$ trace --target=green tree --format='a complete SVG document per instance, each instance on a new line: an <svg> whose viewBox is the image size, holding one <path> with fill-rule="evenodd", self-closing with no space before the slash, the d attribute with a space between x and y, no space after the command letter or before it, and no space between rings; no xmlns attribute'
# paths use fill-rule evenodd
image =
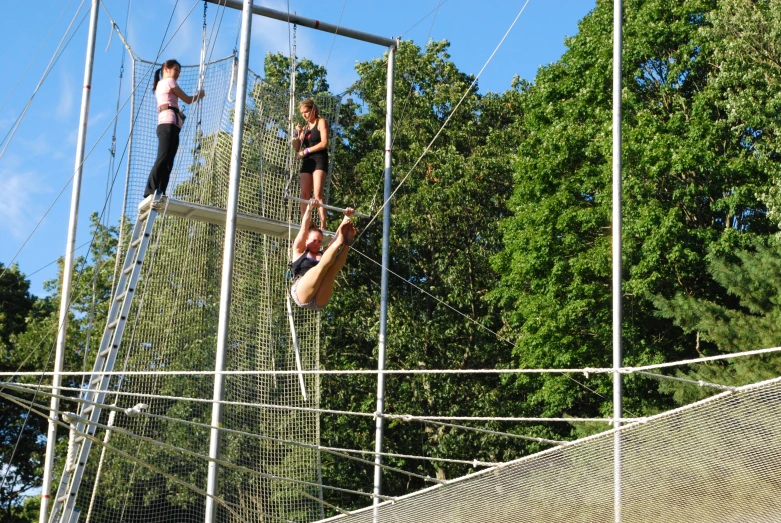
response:
<svg viewBox="0 0 781 523"><path fill-rule="evenodd" d="M29 283L15 266L5 274L2 281L3 311L9 314L3 318L3 332L7 335L0 347L0 358L3 372L51 370L57 330L62 272L62 259L58 277L45 283L44 287L49 296L41 299L28 295ZM105 321L105 312L110 294L117 229L103 226L94 213L91 217L91 227L94 237L88 257L78 257L74 262L74 272L65 356L64 370L82 370L87 361L91 362L102 332L92 328L93 321ZM1 399L0 415L3 465L8 465L8 477L0 494L4 521L37 521L36 500L29 499L31 489L41 485L47 426L46 418L29 413L28 409L7 399ZM22 393L6 389L6 393L16 396L23 402L35 401L38 408L48 412L49 397L41 394ZM64 377L63 387L79 387L80 378ZM64 456L67 432L60 429L58 447ZM50 384L50 379L20 378L18 382ZM60 409L76 411L76 402L62 401ZM55 475L59 475L63 461L55 463Z"/></svg>
<svg viewBox="0 0 781 523"><path fill-rule="evenodd" d="M724 290L707 274L704 251L727 252L751 234L765 235L774 231L757 196L769 183L768 174L757 166L743 140L743 130L734 130L717 103L723 94L710 83L714 70L707 32L707 15L717 7L714 1L633 0L625 4L625 43L623 61L624 144L623 199L623 340L625 365L635 365L695 356L693 337L684 335L671 321L656 316L649 294L672 296L679 292L698 297L724 296ZM611 140L612 2L598 0L595 10L581 21L578 35L567 40L568 49L559 61L541 69L523 101L522 139L515 165L515 191L510 203L512 215L501 224L506 250L495 257L495 268L503 279L491 296L504 312L506 335L518 340L513 363L521 368L603 367L611 365ZM587 384L577 377L548 375L515 379L518 396L526 398L521 411L532 416L609 416L612 411L609 377L591 377ZM625 378L625 409L628 414L651 414L674 404L653 380L630 375ZM580 427L556 427L559 438L585 434Z"/></svg>
<svg viewBox="0 0 781 523"><path fill-rule="evenodd" d="M309 59L296 57L296 93L328 93L329 87L326 77L327 73L325 67L314 63ZM290 87L290 57L279 53L267 53L264 62L264 81L281 92L289 91Z"/></svg>
<svg viewBox="0 0 781 523"><path fill-rule="evenodd" d="M713 84L723 95L716 102L735 132L741 134L744 146L754 151L753 159L770 175L777 181L781 176L781 128L778 119L779 107L781 107L781 5L778 1L762 0L724 0L706 17L709 23L703 30L712 50L712 60L715 70ZM763 200L767 202L771 216L776 224L781 223L781 194L777 183L763 190Z"/></svg>
<svg viewBox="0 0 781 523"><path fill-rule="evenodd" d="M28 416L25 410L5 398L0 398L0 461L3 465L0 471L0 521L7 522L25 521L23 505L29 491L39 484L43 446L39 439L46 426L45 420L34 416ZM30 282L15 264L7 269L0 264L0 367L3 372L14 372L23 366L23 356L14 350L16 338L26 331L26 322L41 314L50 314L52 310L48 301L38 299L29 293Z"/></svg>
<svg viewBox="0 0 781 523"><path fill-rule="evenodd" d="M11 336L24 331L26 317L35 302L35 298L29 294L29 283L20 272L17 264L7 268L0 262L0 344L5 347L9 344Z"/></svg>
<svg viewBox="0 0 781 523"><path fill-rule="evenodd" d="M658 296L653 299L661 316L670 319L685 331L696 335L698 353L703 356L725 353L732 353L777 346L781 340L781 246L776 239L755 239L750 246L729 255L708 254L708 272L726 291L726 296L709 299L704 299L680 293L669 300ZM676 376L733 386L743 385L781 376L781 358L773 354L765 355L700 365L688 372L676 371ZM678 403L686 403L709 395L714 390L675 382L664 382L665 389L673 392Z"/></svg>

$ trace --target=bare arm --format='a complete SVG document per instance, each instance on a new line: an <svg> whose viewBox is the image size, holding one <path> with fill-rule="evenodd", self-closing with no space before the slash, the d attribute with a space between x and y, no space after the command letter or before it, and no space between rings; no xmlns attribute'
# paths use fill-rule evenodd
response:
<svg viewBox="0 0 781 523"><path fill-rule="evenodd" d="M295 136L292 141L292 144L294 148L295 152L299 152L303 138L304 127L297 123L294 130Z"/></svg>
<svg viewBox="0 0 781 523"><path fill-rule="evenodd" d="M293 254L293 258L297 258L301 256L306 249L306 241L308 236L309 228L312 224L311 219L311 210L318 206L318 201L315 199L310 200L302 219L301 227L292 245Z"/></svg>
<svg viewBox="0 0 781 523"><path fill-rule="evenodd" d="M305 150L300 152L300 156L303 157L310 154L327 149L328 145L328 126L325 118L320 117L317 122L317 127L320 133L321 139L319 143L312 146L308 147L308 154Z"/></svg>
<svg viewBox="0 0 781 523"><path fill-rule="evenodd" d="M187 95L177 84L171 90L176 96L187 104L191 104L195 101L201 99L205 97L205 91L202 90L192 96Z"/></svg>

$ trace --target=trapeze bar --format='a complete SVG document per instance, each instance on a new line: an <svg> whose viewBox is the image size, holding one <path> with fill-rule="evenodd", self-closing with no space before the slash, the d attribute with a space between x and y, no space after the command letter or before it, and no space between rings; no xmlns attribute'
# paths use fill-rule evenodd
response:
<svg viewBox="0 0 781 523"><path fill-rule="evenodd" d="M168 216L174 216L219 225L226 225L226 210L193 203L186 202L169 198L162 200L163 206L159 212ZM300 224L281 222L243 213L237 213L237 229L255 232L270 236L281 237L287 237L290 228L294 237L300 229ZM153 196L148 196L139 205L139 214L148 211L152 202ZM334 232L324 231L323 245L327 244L333 236Z"/></svg>
<svg viewBox="0 0 781 523"><path fill-rule="evenodd" d="M320 207L340 213L344 213L346 209L327 205L321 203ZM309 200L291 196L288 196L289 199L302 203L309 203ZM355 211L354 215L359 217L368 218L369 215Z"/></svg>
<svg viewBox="0 0 781 523"><path fill-rule="evenodd" d="M319 30L330 33L387 47L395 47L397 44L397 40L392 38L383 37L313 19L303 17L293 14L287 12L279 11L256 5L252 5L252 13L258 15ZM241 1L235 0L205 0L211 3L235 9L241 11L243 6Z"/></svg>

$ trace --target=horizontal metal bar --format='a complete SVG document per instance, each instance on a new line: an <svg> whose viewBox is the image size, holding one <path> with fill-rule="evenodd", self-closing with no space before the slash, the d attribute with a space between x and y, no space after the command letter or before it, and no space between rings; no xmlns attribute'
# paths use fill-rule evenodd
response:
<svg viewBox="0 0 781 523"><path fill-rule="evenodd" d="M346 209L328 205L324 204L320 204L319 207L320 207L340 213L344 213ZM309 200L303 199L298 197L288 196L289 199L302 203L309 203ZM354 215L359 217L368 218L369 215L355 211Z"/></svg>
<svg viewBox="0 0 781 523"><path fill-rule="evenodd" d="M271 9L254 4L251 13L285 22L292 23L330 33L387 47L395 47L397 44L397 39L378 36L341 26L328 23L313 19L303 17L290 13ZM235 9L241 11L243 7L243 3L238 0L205 0L211 3Z"/></svg>

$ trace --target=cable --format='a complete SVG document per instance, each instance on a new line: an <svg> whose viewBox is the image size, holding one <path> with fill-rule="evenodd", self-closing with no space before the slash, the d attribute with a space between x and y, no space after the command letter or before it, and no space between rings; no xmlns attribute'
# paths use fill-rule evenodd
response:
<svg viewBox="0 0 781 523"><path fill-rule="evenodd" d="M409 92L403 103L398 119L398 124L393 126L394 131L391 141L391 150L393 150L395 143L395 141L401 131L402 126L406 121L406 110L415 87L414 80L409 83L411 83ZM436 8L430 12L422 19L418 23L429 16L433 11L435 15L430 25L426 40L428 42L430 38L439 8L448 0L440 0ZM383 187L383 180L380 176L371 202L370 209L374 210L374 203L379 195ZM419 63L414 72L417 73L420 69L420 65Z"/></svg>
<svg viewBox="0 0 781 523"><path fill-rule="evenodd" d="M336 29L334 33L325 64L324 68L327 72L327 69L331 54L337 37L341 22L346 6L347 0L345 0L342 7L338 21L336 25Z"/></svg>
<svg viewBox="0 0 781 523"><path fill-rule="evenodd" d="M7 464L3 464L4 472L2 480L0 483L0 490L4 487L11 470L19 445L24 434L25 429L30 416L30 409L28 408L27 414L24 419L12 452ZM34 402L38 395L44 377L42 374L38 379L37 387L33 395L31 402ZM47 367L51 361L54 351L54 346L53 346L46 363ZM25 364L32 354L27 356L20 366L19 369ZM3 395L2 392L6 387L0 387L0 395ZM38 346L32 353L36 352L42 343L42 342Z"/></svg>
<svg viewBox="0 0 781 523"><path fill-rule="evenodd" d="M76 19L83 5L85 0L82 1L58 46L43 74L27 103L22 111L15 121L12 127L0 142L5 144L0 152L0 159L2 158L17 130L28 110L35 96L53 68L64 53L70 43L89 13L88 10L63 48L62 44Z"/></svg>
<svg viewBox="0 0 781 523"><path fill-rule="evenodd" d="M87 258L85 257L84 261L81 268L78 272L78 276L76 280L76 285L74 285L73 290L71 294L68 298L68 303L69 305L68 307L69 309L74 300L75 293L81 278L83 274L83 271L86 265ZM105 128L103 132L93 146L85 156L81 163L81 166L90 155L100 141L107 131L109 126L119 117L120 111L118 111L114 116L107 127ZM25 362L39 349L45 339L51 334L55 327L59 328L60 326L58 321L44 336L38 346L25 360ZM56 202L59 197L68 185L75 175L75 171L74 173L70 178L66 184L58 195L55 200L47 211L47 215L51 209ZM32 233L28 237L25 241L22 247L17 253L14 258L15 259L16 257L32 236L32 235L41 223L43 219L43 217L36 226ZM104 204L103 208L101 212L101 218L106 210L110 202L109 201L110 191L107 195L107 198ZM188 12L188 16L184 18L184 19L172 36L171 39L175 35L182 26L189 16ZM45 373L42 373L38 385L36 389L36 395L38 390L40 390L41 386L41 382ZM54 345L53 345L49 355L49 359L47 362L47 366L51 359L54 349ZM163 45L164 39L161 45L160 54L168 44ZM113 185L119 172L119 169L117 169L117 173L114 178L114 182L112 182L111 186L113 190ZM129 138L126 144L125 149L123 152L123 157L124 159L124 154L127 149ZM94 234L89 243L91 244L95 239ZM123 105L122 108L125 106L130 98L130 96ZM8 466L9 470L13 462L9 462ZM5 273L7 267L0 276L1 278ZM118 246L118 253L121 248L121 246ZM116 24L114 24L114 27L117 28ZM190 13L193 11L191 7ZM86 18L86 14L82 21ZM171 19L173 16L173 11L172 13ZM25 428L23 426L22 430ZM170 26L170 19L169 24ZM167 29L166 32L167 35ZM170 39L169 42L170 45ZM28 104L29 107L29 101ZM20 435L21 438L21 432ZM82 3L83 5L83 0ZM198 4L193 4L196 5ZM78 26L77 29L78 31ZM75 36L75 31L74 34ZM72 36L71 39L72 41ZM13 460L13 455L12 458Z"/></svg>
<svg viewBox="0 0 781 523"><path fill-rule="evenodd" d="M25 275L25 276L29 278L29 277L34 275L46 268L56 263L60 260L60 256L58 258L54 260L34 271L30 273ZM75 252L90 244L90 241L84 243L77 247L74 251Z"/></svg>
<svg viewBox="0 0 781 523"><path fill-rule="evenodd" d="M509 433L477 428L437 421L429 418L427 419L419 419L427 424L461 429L476 432L515 438L530 441L560 446L565 444L568 442L563 441L520 435Z"/></svg>
<svg viewBox="0 0 781 523"><path fill-rule="evenodd" d="M506 32L486 62L476 76L459 101L450 113L446 120L419 157L388 198L361 232L355 240L359 239L368 228L369 228L403 184L427 153L433 144L448 124L468 94L469 94L483 72L505 40L521 15L524 11L530 0L526 0L524 4Z"/></svg>
<svg viewBox="0 0 781 523"><path fill-rule="evenodd" d="M126 392L104 389L93 389L93 392L138 398L171 400L198 403L218 404L228 406L235 406L295 412L308 412L322 414L350 416L368 418L398 419L404 421L433 422L442 421L482 421L525 422L560 422L564 423L579 422L591 422L606 423L613 422L612 418L560 417L515 417L439 416L400 414L381 414L373 412L348 411L310 407L301 407L285 405L236 401L216 400L212 398L201 398L130 392ZM15 390L35 390L32 385L0 382L3 387ZM60 387L61 391L84 392L80 387ZM74 397L67 400L88 404L93 403L84 399ZM621 418L621 422L628 422L642 420L641 416L630 418ZM54 388L47 385L43 385L38 388L46 390ZM52 396L53 394L40 392L44 395ZM106 408L105 404L100 404L101 408ZM462 427L471 431L472 427ZM101 373L106 376L112 373Z"/></svg>
<svg viewBox="0 0 781 523"><path fill-rule="evenodd" d="M421 292L425 294L441 304L467 319L484 330L496 336L498 339L507 343L513 347L517 346L508 339L503 337L497 332L483 325L427 291L419 286L413 283L408 279L396 273L381 263L371 258L367 255L356 249L353 243L350 248L353 252L354 251L368 260L377 265Z"/></svg>
<svg viewBox="0 0 781 523"><path fill-rule="evenodd" d="M69 0L67 4L59 16L49 32L29 62L27 66L5 99L0 107L0 114L2 111L20 83L35 60L43 47L48 40L57 25L73 1Z"/></svg>
<svg viewBox="0 0 781 523"><path fill-rule="evenodd" d="M75 176L76 168L74 172L67 181L52 203L37 223L31 232L0 275L0 279L13 263L24 248L52 209ZM79 167L83 166L86 161L89 157L115 120L130 100L135 90L135 88L122 105L120 111L116 113L90 149L85 155ZM193 8L180 24L167 44L162 45L158 53L158 58L171 42L174 37L192 12ZM197 5L197 0L193 7ZM85 14L82 22L87 15ZM127 150L127 142L126 147Z"/></svg>
<svg viewBox="0 0 781 523"><path fill-rule="evenodd" d="M410 32L410 31L433 13L437 12L439 8L449 0L441 0L435 8L428 12L428 13L412 26L401 34L399 38L403 38L403 36Z"/></svg>
<svg viewBox="0 0 781 523"><path fill-rule="evenodd" d="M35 90L22 112L17 118L15 123L11 130L7 133L5 138L0 143L4 142L8 138L10 133L11 136L0 154L0 158L1 158L16 131L31 103L36 93L43 83L48 74L59 59L62 53L58 56L56 56L57 51L55 51L55 56L51 59L55 62L50 61L50 66L48 66ZM0 274L0 278L4 275L8 267L13 263L42 222L44 217L51 209L61 195L67 185L63 189L57 196L52 204L38 223L8 264L2 274ZM65 47L68 45L89 13L88 11L84 16L71 37ZM65 35L63 35L63 40L67 34L67 33L75 20L75 17L78 13L78 9L77 12L68 28ZM82 0L82 6L85 0ZM62 46L62 40L59 45ZM80 11L81 5L79 9Z"/></svg>
<svg viewBox="0 0 781 523"><path fill-rule="evenodd" d="M414 90L414 81L411 81L410 90L406 99L405 99L402 107L398 125L394 127L394 134L391 141L391 148L393 151L393 146L398 135L401 129L402 124L405 122L406 111L409 101ZM435 13L433 18L426 38L427 43L430 39L433 28L440 6L444 4L447 0L440 0L436 8L431 12ZM419 65L415 71L415 72L419 72ZM426 17L432 13L430 12Z"/></svg>
<svg viewBox="0 0 781 523"><path fill-rule="evenodd" d="M696 385L700 387L712 388L724 391L734 391L737 387L730 386L711 383L703 380L696 380L664 375L660 374L642 371L636 371L637 374L645 375L659 379L664 379Z"/></svg>
<svg viewBox="0 0 781 523"><path fill-rule="evenodd" d="M172 450L178 453L212 462L231 469L251 474L261 478L291 483L308 487L319 487L319 485L310 481L299 480L253 470L249 468L219 459L215 459L188 449L165 443L146 436L139 435L120 427L112 427L80 417L78 421L100 429L113 431L164 449ZM127 458L133 459L130 455L101 441L87 431L80 431L58 420L57 423L68 428L77 434ZM324 484L323 487L334 491L371 497L373 494L330 486ZM3 393L2 396L18 404L26 403L20 399ZM297 493L315 501L323 503L323 501L304 492L297 491ZM33 404L30 404L32 412L41 416L46 417L43 413L33 408ZM388 496L380 496L384 499L391 500L396 498ZM433 482L442 483L442 481L431 478ZM76 398L67 398L74 401ZM61 410L58 414L64 414Z"/></svg>

